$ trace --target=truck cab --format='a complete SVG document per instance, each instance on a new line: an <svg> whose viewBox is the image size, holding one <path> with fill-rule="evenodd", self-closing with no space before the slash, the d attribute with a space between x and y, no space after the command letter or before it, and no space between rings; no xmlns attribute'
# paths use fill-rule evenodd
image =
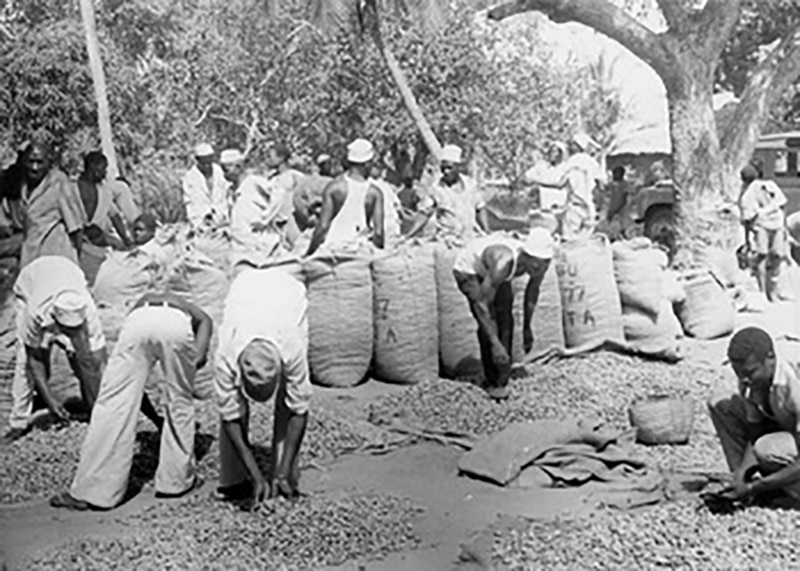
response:
<svg viewBox="0 0 800 571"><path fill-rule="evenodd" d="M785 210L787 214L800 210L800 170L798 170L798 155L800 155L800 131L763 135L755 146L754 161L762 168L764 178L773 180L780 186L787 198L787 204ZM654 184L638 188L629 199L631 203L630 213L634 221L644 225L644 234L652 239L665 238L672 231L674 206L678 199L678 191L673 181L661 181Z"/></svg>

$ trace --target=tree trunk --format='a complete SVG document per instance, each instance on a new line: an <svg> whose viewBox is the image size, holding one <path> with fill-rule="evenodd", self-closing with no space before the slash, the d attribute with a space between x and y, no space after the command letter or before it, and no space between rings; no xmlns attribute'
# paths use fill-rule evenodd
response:
<svg viewBox="0 0 800 571"><path fill-rule="evenodd" d="M80 8L85 31L90 71L92 76L97 107L98 123L101 141L101 148L108 161L108 177L112 178L117 176L118 170L113 140L105 77L96 28L95 14L92 0L80 0Z"/></svg>
<svg viewBox="0 0 800 571"><path fill-rule="evenodd" d="M373 0L367 3L368 9L372 12L369 27L370 34L381 54L393 80L399 90L404 103L430 152L438 159L441 155L441 145L424 115L409 85L406 77L398 62L389 48L384 42L377 3Z"/></svg>
<svg viewBox="0 0 800 571"><path fill-rule="evenodd" d="M692 244L698 242L732 251L740 244L740 227L736 214L718 210L723 201L731 202L738 197L739 188L731 179L721 151L711 99L712 95L712 79L706 64L686 59L681 64L685 75L684 80L670 84L666 82L672 146L673 176L680 191L677 212L678 248L690 252Z"/></svg>

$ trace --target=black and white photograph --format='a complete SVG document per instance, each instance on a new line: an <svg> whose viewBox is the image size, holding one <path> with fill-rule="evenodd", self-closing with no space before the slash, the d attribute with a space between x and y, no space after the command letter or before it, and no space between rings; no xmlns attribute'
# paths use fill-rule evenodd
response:
<svg viewBox="0 0 800 571"><path fill-rule="evenodd" d="M276 570L373 571L800 570L800 0L0 0L0 571Z"/></svg>

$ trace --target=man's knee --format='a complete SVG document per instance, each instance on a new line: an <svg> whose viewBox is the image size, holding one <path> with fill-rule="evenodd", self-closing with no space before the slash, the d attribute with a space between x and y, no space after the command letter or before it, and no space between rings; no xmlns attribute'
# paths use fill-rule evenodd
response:
<svg viewBox="0 0 800 571"><path fill-rule="evenodd" d="M756 440L753 446L753 453L759 464L762 468L766 468L767 472L775 471L796 461L798 453L795 437L791 432L780 431L763 435Z"/></svg>

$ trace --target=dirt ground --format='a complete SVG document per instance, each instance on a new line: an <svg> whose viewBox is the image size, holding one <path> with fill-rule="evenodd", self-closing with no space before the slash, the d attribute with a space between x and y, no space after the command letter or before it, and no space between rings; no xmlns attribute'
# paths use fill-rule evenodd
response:
<svg viewBox="0 0 800 571"><path fill-rule="evenodd" d="M428 442L404 447L384 455L348 454L323 467L307 469L303 474L302 487L309 494L360 491L373 491L410 499L425 510L413 522L414 530L422 541L418 548L389 555L383 560L353 560L335 568L344 570L445 569L475 569L488 567L479 534L500 518L510 515L546 519L565 513L579 514L592 510L591 486L569 489L528 488L508 489L457 476L457 463L463 451L455 447ZM157 503L151 487L145 489L118 509L107 512L74 513L50 508L44 500L0 507L0 558L4 569L19 569L22 558L73 539L124 535L130 532L128 520ZM317 389L315 401L346 416L371 399L403 388L372 381L351 389ZM739 313L737 326L761 325L775 336L800 333L800 306L790 301L770 306L765 313ZM684 340L685 360L715 368L722 366L728 338L709 341ZM209 493L217 483L207 480L199 493Z"/></svg>

